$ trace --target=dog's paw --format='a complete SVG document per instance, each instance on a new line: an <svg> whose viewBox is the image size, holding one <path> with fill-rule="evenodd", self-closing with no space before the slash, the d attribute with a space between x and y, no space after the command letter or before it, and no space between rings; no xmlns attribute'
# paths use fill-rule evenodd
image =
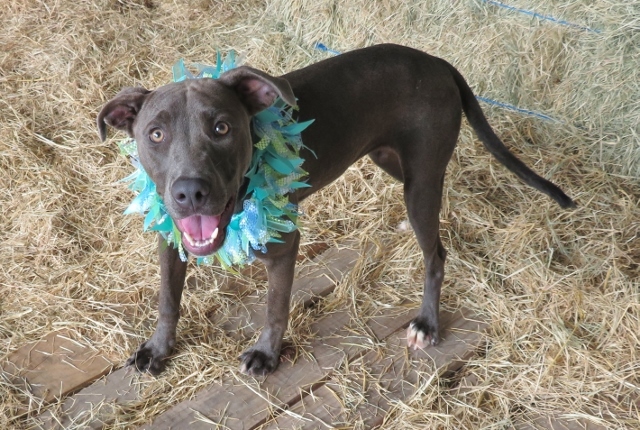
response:
<svg viewBox="0 0 640 430"><path fill-rule="evenodd" d="M160 353L147 342L143 342L138 349L126 362L125 366L133 366L138 372L148 372L153 375L158 375L165 369L166 365L167 354Z"/></svg>
<svg viewBox="0 0 640 430"><path fill-rule="evenodd" d="M279 363L279 354L272 355L256 349L249 349L240 356L241 365L240 366L240 371L245 374L253 376L264 376L275 371Z"/></svg>
<svg viewBox="0 0 640 430"><path fill-rule="evenodd" d="M430 345L434 346L438 344L440 340L438 332L438 328L418 318L417 318L412 321L407 329L407 344L410 349L412 347L417 350L418 348L423 349Z"/></svg>

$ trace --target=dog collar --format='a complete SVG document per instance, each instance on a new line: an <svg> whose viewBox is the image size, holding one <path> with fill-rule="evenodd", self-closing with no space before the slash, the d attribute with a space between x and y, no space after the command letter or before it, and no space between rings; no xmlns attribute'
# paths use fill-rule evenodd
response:
<svg viewBox="0 0 640 430"><path fill-rule="evenodd" d="M304 161L299 155L302 148L312 151L302 144L301 134L314 120L298 123L292 116L294 109L279 99L271 107L255 115L252 120L252 128L257 141L250 166L245 176L249 182L243 200L243 210L233 215L227 227L225 240L221 248L213 254L205 257L197 257L198 264L212 264L217 260L222 267L230 270L233 265L243 266L254 261L256 257L255 252L266 253L266 243L280 242L281 233L289 233L297 230L299 213L297 205L290 202L288 195L291 191L310 186L304 181L307 174L301 167ZM155 184L148 175L139 161L136 142L132 138L119 143L121 153L130 159L136 170L122 181L130 183L128 187L137 194L124 213L128 214L137 213L145 216L143 226L144 231L158 231L164 238L167 246L172 245L177 248L182 261L188 261L182 243L182 234L167 212L163 201L157 192ZM173 67L173 81L178 82L188 79L210 78L217 79L223 73L238 66L235 52L231 51L224 60L217 54L216 66L195 65L199 73L194 76L180 59Z"/></svg>

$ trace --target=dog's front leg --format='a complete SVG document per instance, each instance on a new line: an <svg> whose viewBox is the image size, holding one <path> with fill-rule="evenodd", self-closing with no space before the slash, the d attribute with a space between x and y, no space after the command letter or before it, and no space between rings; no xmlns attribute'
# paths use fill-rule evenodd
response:
<svg viewBox="0 0 640 430"><path fill-rule="evenodd" d="M282 340L288 324L291 291L294 275L295 265L300 239L299 231L286 235L285 243L268 245L268 252L260 258L266 266L268 275L268 287L266 321L262 332L256 344L241 355L241 371L246 374L253 375L265 375L273 372L277 367L279 363Z"/></svg>
<svg viewBox="0 0 640 430"><path fill-rule="evenodd" d="M157 375L165 369L165 361L175 345L176 329L180 314L180 302L185 279L187 263L180 260L178 250L164 243L164 238L159 237L159 254L161 274L161 282L159 296L159 313L157 326L155 332L149 340L141 344L137 351L128 359L126 365L133 365L138 371L148 371L152 374Z"/></svg>

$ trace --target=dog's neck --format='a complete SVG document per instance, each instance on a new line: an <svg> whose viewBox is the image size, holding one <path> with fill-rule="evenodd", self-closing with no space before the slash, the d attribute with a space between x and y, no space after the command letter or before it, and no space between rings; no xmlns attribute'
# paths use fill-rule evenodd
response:
<svg viewBox="0 0 640 430"><path fill-rule="evenodd" d="M278 100L273 106L255 115L250 123L252 140L252 159L244 180L238 192L234 213L228 226L224 243L213 255L198 258L198 263L212 264L216 259L223 267L250 264L255 258L255 252L266 252L266 244L278 240L281 234L296 231L298 215L297 205L290 203L287 195L294 190L308 186L304 181L306 173L301 167L304 160L298 155L303 147L300 133L314 121L299 123L293 119L293 108ZM131 188L138 193L125 213L139 213L145 216L145 230L150 229L158 231L171 244L178 249L182 260L186 262L186 255L182 246L182 237L173 220L166 211L164 203L156 191L156 187L137 159L137 145L133 142L121 144L121 151L133 158L137 171L127 179L132 181ZM198 75L192 75L181 60L174 68L174 81L203 78L218 78L212 71L220 74L220 68L203 67ZM236 67L234 63L225 61L223 69Z"/></svg>

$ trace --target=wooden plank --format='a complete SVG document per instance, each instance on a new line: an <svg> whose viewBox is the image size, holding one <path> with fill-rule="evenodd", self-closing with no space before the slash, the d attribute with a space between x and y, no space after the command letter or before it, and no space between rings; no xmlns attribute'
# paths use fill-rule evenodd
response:
<svg viewBox="0 0 640 430"><path fill-rule="evenodd" d="M314 259L314 264L303 267L299 272L297 277L292 286L292 296L291 300L292 308L296 305L307 306L332 292L345 274L349 271L360 255L358 251L345 247L343 248L333 248L329 249ZM217 321L230 336L237 340L247 339L252 337L264 324L266 313L266 298L264 293L245 297L240 304L225 315L225 320Z"/></svg>
<svg viewBox="0 0 640 430"><path fill-rule="evenodd" d="M215 382L207 389L200 393L192 400L178 404L154 420L146 429L208 429L218 425L230 429L252 429L270 419L272 415L279 414L290 405L299 401L303 394L303 390L310 390L315 386L319 386L342 362L352 360L365 354L374 344L368 334L358 333L357 327L366 326L365 332L371 333L376 339L385 339L400 327L406 327L415 314L415 310L408 310L401 307L398 309L385 309L381 314L367 322L360 321L352 321L349 312L343 311L326 316L312 326L316 334L308 349L294 363L288 362L282 363L276 372L261 381L235 374Z"/></svg>
<svg viewBox="0 0 640 430"><path fill-rule="evenodd" d="M271 407L281 407L288 400L295 401L299 396L298 388L308 386L322 379L326 372L306 357L293 363L287 361L281 364L276 372L265 379L262 383L235 373L212 383L210 387L197 394L193 400L180 403L155 419L153 423L143 428L150 429L209 429L212 423L220 424L229 429L246 429L252 427L248 423L259 422ZM324 320L314 328L320 338L330 337L349 322L349 315L345 312L339 312Z"/></svg>
<svg viewBox="0 0 640 430"><path fill-rule="evenodd" d="M114 365L108 359L102 356L85 341L75 340L68 331L56 331L48 334L38 341L24 345L10 354L2 367L3 377L12 382L18 388L30 393L37 401L47 403L79 390L110 371Z"/></svg>
<svg viewBox="0 0 640 430"><path fill-rule="evenodd" d="M141 375L129 368L121 368L65 400L58 411L47 411L38 417L39 424L37 428L44 429L66 429L71 428L100 429L109 422L119 406L137 404L141 398L140 394L144 388L145 382L152 379L147 375Z"/></svg>
<svg viewBox="0 0 640 430"><path fill-rule="evenodd" d="M456 371L462 367L466 361L475 355L484 338L484 332L489 325L477 319L470 310L462 309L452 313L441 311L442 340L438 346L420 350L406 349L406 333L396 333L386 344L384 355L389 354L386 358L375 361L376 356L363 357L363 366L371 362L371 375L378 375L375 384L370 384L365 393L366 405L356 413L362 418L366 428L373 428L382 424L385 417L397 401L407 399L416 392L416 387L421 380Z"/></svg>
<svg viewBox="0 0 640 430"><path fill-rule="evenodd" d="M324 384L309 390L305 390L304 395L299 402L273 420L258 428L262 430L285 429L319 429L344 428L352 428L354 423L349 423L348 415L344 408L342 400L338 392L334 391L334 387L328 384Z"/></svg>
<svg viewBox="0 0 640 430"><path fill-rule="evenodd" d="M522 423L516 423L513 427L517 430L605 430L609 427L592 422L585 418L576 417L572 418L566 418L559 416L539 416L528 422Z"/></svg>
<svg viewBox="0 0 640 430"><path fill-rule="evenodd" d="M266 281L267 275L264 265L260 264L250 264L239 270L240 278L251 279L253 283L239 282L239 277L229 272L225 272L225 276L219 280L218 287L220 291L229 292L234 292L238 294L246 293L253 285L257 281ZM297 257L297 262L300 263L309 260L315 261L317 257L330 248L329 244L325 242L313 242L301 245ZM193 278L188 278L187 283L191 282Z"/></svg>
<svg viewBox="0 0 640 430"><path fill-rule="evenodd" d="M406 334L404 330L397 331L385 342L384 347L370 352L360 358L349 362L354 369L367 369L366 387L361 381L351 381L348 388L351 393L359 393L363 399L362 405L352 410L339 410L340 405L347 404L340 398L344 393L344 388L329 379L323 389L317 389L292 407L288 414L283 414L260 429L268 430L298 428L307 430L351 426L355 423L362 423L365 429L379 426L398 400L406 400L416 392L416 387L421 379L428 378L434 375L457 370L474 354L482 341L483 333L487 325L474 319L471 312L464 309L455 313L441 312L441 324L444 330L441 343L436 347L431 347L424 350L411 350L406 348Z"/></svg>
<svg viewBox="0 0 640 430"><path fill-rule="evenodd" d="M72 425L95 429L101 428L112 419L110 418L120 405L132 406L142 401L140 395L144 387L145 377L123 368L116 371L66 400L57 412L49 411L39 417L41 428L67 428ZM359 253L349 248L345 247L340 249L332 248L313 259L315 264L308 265L303 268L294 284L294 300L303 304L312 302L316 297L325 295L332 291L341 278L358 258ZM223 323L233 334L234 324L243 326L242 333L250 338L252 330L258 327L261 316L264 312L264 305L258 304L253 308L254 299L249 295L231 312L236 315L235 319ZM323 247L310 250L315 253Z"/></svg>

